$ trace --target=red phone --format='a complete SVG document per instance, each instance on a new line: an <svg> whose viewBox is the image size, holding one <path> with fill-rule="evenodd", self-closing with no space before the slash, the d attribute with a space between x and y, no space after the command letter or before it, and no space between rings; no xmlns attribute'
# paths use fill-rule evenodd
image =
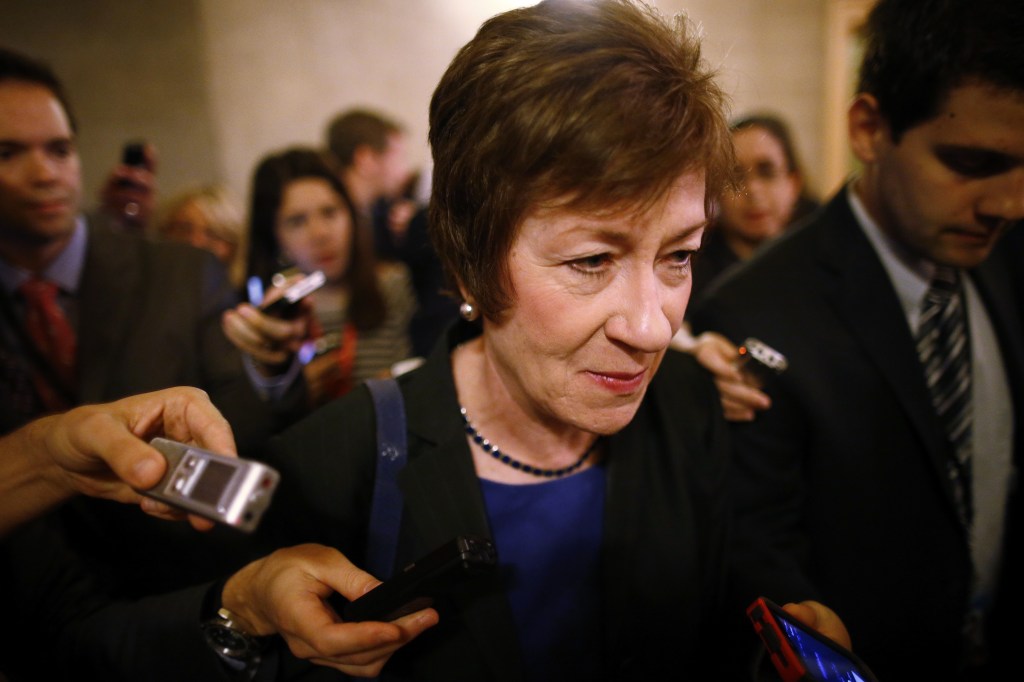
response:
<svg viewBox="0 0 1024 682"><path fill-rule="evenodd" d="M878 682L876 677L865 664L850 651L803 624L770 600L760 597L748 608L747 614L769 653L772 662L784 682Z"/></svg>

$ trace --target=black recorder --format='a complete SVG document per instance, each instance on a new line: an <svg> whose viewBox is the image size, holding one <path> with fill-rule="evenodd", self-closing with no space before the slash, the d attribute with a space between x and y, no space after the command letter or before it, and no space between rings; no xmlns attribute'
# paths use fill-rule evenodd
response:
<svg viewBox="0 0 1024 682"><path fill-rule="evenodd" d="M323 272L318 270L304 277L297 282L285 288L282 296L259 309L262 313L275 317L286 318L296 315L298 311L298 305L300 301L314 291L322 287L326 282L326 278Z"/></svg>
<svg viewBox="0 0 1024 682"><path fill-rule="evenodd" d="M446 593L463 580L493 570L497 563L497 552L492 542L486 538L471 536L460 536L405 567L402 571L354 601L344 606L342 616L345 621L391 621L432 605L438 597Z"/></svg>
<svg viewBox="0 0 1024 682"><path fill-rule="evenodd" d="M279 473L269 466L255 461L221 455L196 447L161 438L154 438L149 444L164 455L168 465L165 475L156 486L141 493L178 509L249 532L256 528L264 512L268 508L279 480Z"/></svg>
<svg viewBox="0 0 1024 682"><path fill-rule="evenodd" d="M133 141L125 144L122 149L121 163L124 165L139 168L144 168L148 165L145 153L145 143L142 141ZM127 178L119 178L115 183L121 187L132 187L137 185Z"/></svg>
<svg viewBox="0 0 1024 682"><path fill-rule="evenodd" d="M122 164L135 167L146 167L145 143L140 141L133 141L125 144L122 151Z"/></svg>
<svg viewBox="0 0 1024 682"><path fill-rule="evenodd" d="M740 371L753 378L759 388L763 388L771 379L780 375L788 369L788 361L784 355L767 344L755 338L747 338L738 349L739 358L737 366Z"/></svg>

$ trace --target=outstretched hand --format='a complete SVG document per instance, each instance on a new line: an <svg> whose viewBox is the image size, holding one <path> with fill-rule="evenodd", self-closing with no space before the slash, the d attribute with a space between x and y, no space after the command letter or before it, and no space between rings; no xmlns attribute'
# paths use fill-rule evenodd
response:
<svg viewBox="0 0 1024 682"><path fill-rule="evenodd" d="M196 388L178 387L130 397L111 403L82 406L61 414L48 416L34 421L2 439L0 471L0 534L40 514L73 495L80 494L140 505L147 512L163 518L183 519L185 515L138 493L159 483L166 469L165 458L147 443L152 437L162 436L229 455L236 454L231 428L203 391ZM211 522L197 517L189 517L194 526L203 530L212 526Z"/></svg>
<svg viewBox="0 0 1024 682"><path fill-rule="evenodd" d="M258 306L248 303L243 303L230 310L225 311L222 316L222 329L229 340L241 351L250 356L260 370L267 376L272 376L283 366L292 361L308 335L310 326L315 316L310 299L304 299L299 302L299 314L285 319L266 314ZM296 275L270 289L261 304L266 305L283 296L286 287L300 279L303 275Z"/></svg>
<svg viewBox="0 0 1024 682"><path fill-rule="evenodd" d="M390 622L344 622L325 601L334 591L352 601L380 584L379 580L355 566L340 551L320 545L308 544L280 550L245 567L229 579L222 594L222 604L233 613L250 633L256 635L280 634L297 657L359 677L376 676L393 653L424 631L438 622L438 613L429 607Z"/></svg>
<svg viewBox="0 0 1024 682"><path fill-rule="evenodd" d="M714 332L705 332L693 338L692 343L686 351L692 354L704 368L712 373L720 394L726 419L733 421L752 421L758 412L768 409L771 405L770 398L757 387L750 375L740 371L737 367L739 356L737 347L725 337Z"/></svg>

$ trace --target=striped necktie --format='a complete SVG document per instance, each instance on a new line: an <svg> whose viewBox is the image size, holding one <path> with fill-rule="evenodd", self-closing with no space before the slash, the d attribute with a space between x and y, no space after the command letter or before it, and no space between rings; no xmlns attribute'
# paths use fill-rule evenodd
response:
<svg viewBox="0 0 1024 682"><path fill-rule="evenodd" d="M973 514L971 494L971 454L972 416L971 393L971 356L964 301L958 270L948 267L939 267L924 300L917 336L917 348L933 403L954 452L954 457L947 462L947 473L952 483L961 520L969 527Z"/></svg>

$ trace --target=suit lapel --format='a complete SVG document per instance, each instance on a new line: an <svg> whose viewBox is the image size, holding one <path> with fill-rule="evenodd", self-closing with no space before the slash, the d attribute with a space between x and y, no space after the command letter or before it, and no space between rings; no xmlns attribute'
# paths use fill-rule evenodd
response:
<svg viewBox="0 0 1024 682"><path fill-rule="evenodd" d="M133 317L131 313L137 299L135 294L139 289L143 266L133 240L119 238L100 229L90 227L86 259L79 292L78 346L79 350L79 400L83 403L101 401L105 396L107 379L115 373L111 369L118 361L121 347Z"/></svg>
<svg viewBox="0 0 1024 682"><path fill-rule="evenodd" d="M481 490L460 420L447 347L442 345L437 348L423 370L410 378L406 391L410 460L399 477L409 520L415 525L418 537L428 548L437 547L461 533L492 537ZM524 677L512 613L504 592L491 581L481 581L455 599L475 645L474 650L494 673L494 679L517 680Z"/></svg>
<svg viewBox="0 0 1024 682"><path fill-rule="evenodd" d="M826 294L840 318L844 320L871 363L875 365L895 395L925 447L930 466L937 478L952 511L956 510L953 488L946 474L946 463L952 454L941 424L931 405L931 399L926 386L913 338L895 290L883 265L853 216L843 190L827 207L830 229L823 231L819 247L819 257L827 272Z"/></svg>

